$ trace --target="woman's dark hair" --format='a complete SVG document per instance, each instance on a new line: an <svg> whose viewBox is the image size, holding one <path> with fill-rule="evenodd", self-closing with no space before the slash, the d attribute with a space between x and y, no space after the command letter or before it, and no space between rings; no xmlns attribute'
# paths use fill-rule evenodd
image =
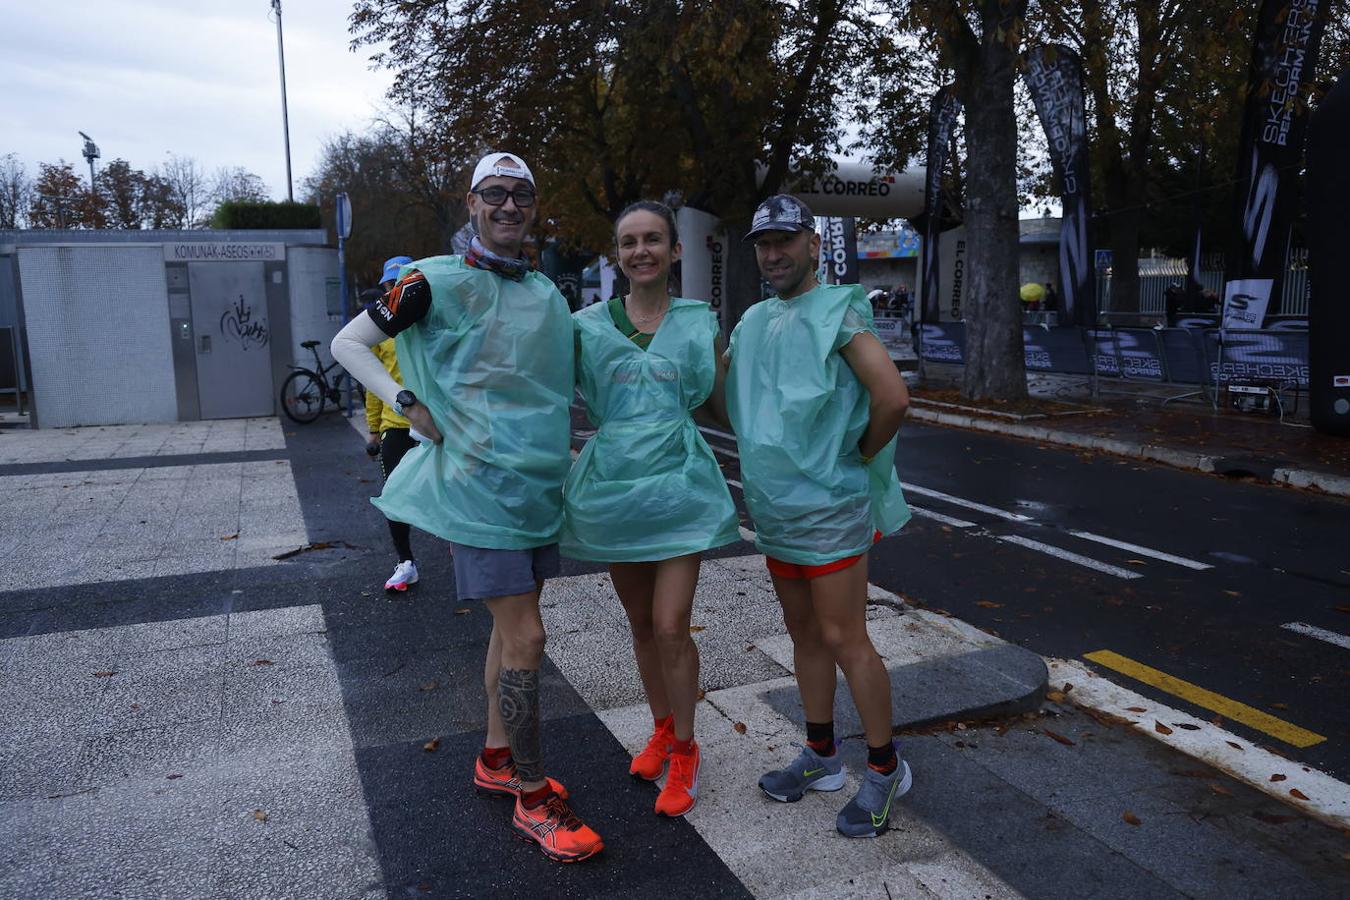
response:
<svg viewBox="0 0 1350 900"><path fill-rule="evenodd" d="M615 220L615 226L616 232L620 222L630 214L639 211L647 211L655 214L663 219L666 223L672 249L679 241L679 237L675 214L671 208L661 202L646 200L640 200L624 208Z"/></svg>

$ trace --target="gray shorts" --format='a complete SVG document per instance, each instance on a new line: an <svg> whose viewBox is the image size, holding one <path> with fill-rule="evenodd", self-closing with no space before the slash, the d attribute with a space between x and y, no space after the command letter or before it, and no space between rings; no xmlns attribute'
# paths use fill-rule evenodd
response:
<svg viewBox="0 0 1350 900"><path fill-rule="evenodd" d="M538 582L558 575L560 571L560 557L557 543L531 549L511 550L481 548L455 543L451 544L456 582L457 597L461 600L485 599L529 593L535 590Z"/></svg>

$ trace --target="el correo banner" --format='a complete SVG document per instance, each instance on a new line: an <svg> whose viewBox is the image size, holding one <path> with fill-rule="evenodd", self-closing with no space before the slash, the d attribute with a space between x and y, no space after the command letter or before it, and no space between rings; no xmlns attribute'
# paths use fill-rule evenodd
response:
<svg viewBox="0 0 1350 900"><path fill-rule="evenodd" d="M263 261L284 261L286 244L279 242L256 243L236 242L185 242L185 243L164 243L164 258L166 262Z"/></svg>
<svg viewBox="0 0 1350 900"><path fill-rule="evenodd" d="M685 298L707 301L717 315L723 330L727 327L725 308L726 235L721 227L719 218L707 212L686 206L676 212L677 225L685 251L680 262L680 295ZM703 252L689 252L696 247Z"/></svg>
<svg viewBox="0 0 1350 900"><path fill-rule="evenodd" d="M931 101L926 163L924 210L927 225L921 249L921 268L918 286L920 290L920 319L924 322L936 322L940 320L939 265L939 235L941 231L943 207L941 193L942 177L953 132L961 112L961 104L951 86L944 86L938 90Z"/></svg>
<svg viewBox="0 0 1350 900"><path fill-rule="evenodd" d="M856 284L861 283L857 255L856 224L853 217L827 217L822 220L822 253L824 257L827 281L832 284Z"/></svg>
<svg viewBox="0 0 1350 900"><path fill-rule="evenodd" d="M1284 265L1298 173L1308 119L1306 95L1315 73L1320 39L1330 13L1331 0L1264 0L1255 31L1237 175L1237 190L1240 250L1232 277L1240 280L1267 279L1272 283L1268 296L1281 297Z"/></svg>
<svg viewBox="0 0 1350 900"><path fill-rule="evenodd" d="M1091 213L1089 168L1084 107L1083 74L1080 58L1067 47L1053 45L1033 49L1027 55L1026 81L1048 142L1053 169L1062 186L1062 218L1059 250L1062 312L1066 321L1082 325L1092 324L1096 318L1094 284L1091 260L1088 225Z"/></svg>
<svg viewBox="0 0 1350 900"><path fill-rule="evenodd" d="M875 171L870 164L836 160L828 170L818 176L807 176L794 171L787 176L783 191L803 201L816 216L862 216L880 219L913 217L923 208L924 171L912 166L902 173ZM757 176L762 180L767 170L761 165Z"/></svg>

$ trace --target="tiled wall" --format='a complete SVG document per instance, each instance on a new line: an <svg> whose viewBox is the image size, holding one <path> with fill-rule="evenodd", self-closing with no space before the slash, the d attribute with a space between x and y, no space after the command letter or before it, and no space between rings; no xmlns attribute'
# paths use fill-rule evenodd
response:
<svg viewBox="0 0 1350 900"><path fill-rule="evenodd" d="M20 271L36 407L41 427L177 421L177 408L162 249L158 247L103 247L35 246L19 248Z"/></svg>

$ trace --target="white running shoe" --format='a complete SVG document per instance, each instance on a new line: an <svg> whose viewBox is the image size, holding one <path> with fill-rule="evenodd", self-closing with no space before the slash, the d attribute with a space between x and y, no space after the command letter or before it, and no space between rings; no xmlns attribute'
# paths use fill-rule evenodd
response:
<svg viewBox="0 0 1350 900"><path fill-rule="evenodd" d="M399 563L390 578L384 585L386 592L391 590L402 592L407 590L410 585L417 583L418 575L414 561L406 560Z"/></svg>

